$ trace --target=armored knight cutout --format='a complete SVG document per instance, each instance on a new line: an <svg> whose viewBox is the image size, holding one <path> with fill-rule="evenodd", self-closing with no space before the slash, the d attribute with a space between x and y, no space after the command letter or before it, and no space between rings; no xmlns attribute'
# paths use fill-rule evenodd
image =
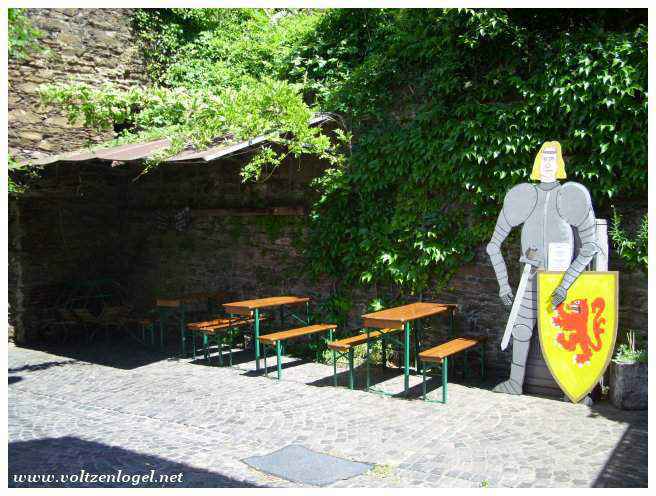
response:
<svg viewBox="0 0 656 496"><path fill-rule="evenodd" d="M504 350L512 336L512 362L509 379L495 386L494 391L512 394L522 394L527 357L538 310L537 277L538 270L558 271L557 283L543 302L552 312L568 299L568 292L598 250L595 217L589 192L583 185L572 181L562 184L557 180L567 178L560 144L554 141L544 143L536 156L530 178L538 183L522 183L509 190L506 196L487 250L499 284L499 294L504 304L512 307L502 344ZM509 284L506 265L500 250L502 244L512 229L522 224L520 261L523 265L522 277L515 296ZM574 260L575 242L573 227L577 230L581 245Z"/></svg>

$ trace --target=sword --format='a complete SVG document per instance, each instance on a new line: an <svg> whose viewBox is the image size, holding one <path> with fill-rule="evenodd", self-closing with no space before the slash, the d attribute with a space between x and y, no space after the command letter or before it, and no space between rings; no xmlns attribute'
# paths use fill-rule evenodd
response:
<svg viewBox="0 0 656 496"><path fill-rule="evenodd" d="M526 257L521 259L525 263L523 271L517 290L501 343L501 349L504 350L507 348L518 313L520 305L524 295L532 266L538 267L538 261L536 260L537 250L534 248L528 248L526 252Z"/></svg>

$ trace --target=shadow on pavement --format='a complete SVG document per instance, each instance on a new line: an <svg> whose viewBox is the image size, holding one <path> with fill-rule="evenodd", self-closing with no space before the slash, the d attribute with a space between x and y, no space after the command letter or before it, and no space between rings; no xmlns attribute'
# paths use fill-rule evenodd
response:
<svg viewBox="0 0 656 496"><path fill-rule="evenodd" d="M165 352L149 348L128 338L122 336L111 340L100 339L90 342L46 343L41 345L27 346L17 345L15 346L44 352L70 359L63 361L48 362L41 364L24 366L27 371L40 370L56 366L61 366L76 362L87 362L120 369L128 370L137 368L167 359L173 356Z"/></svg>
<svg viewBox="0 0 656 496"><path fill-rule="evenodd" d="M600 402L592 406L590 410L590 416L603 416L611 420L628 423L626 430L594 482L593 487L648 487L648 418L647 411L626 411L618 409L608 402Z"/></svg>
<svg viewBox="0 0 656 496"><path fill-rule="evenodd" d="M8 450L8 461L9 487L218 487L259 487L252 484L227 477L219 473L193 467L155 456L148 455L105 444L83 440L75 437L61 437L9 443ZM54 478L50 481L35 480L34 475L50 475ZM98 478L101 474L114 477L114 481L109 480L101 482ZM155 471L152 480L142 478L151 476L151 471ZM31 476L31 481L27 480L27 475ZM69 478L64 480L61 475ZM139 478L139 484L134 483Z"/></svg>

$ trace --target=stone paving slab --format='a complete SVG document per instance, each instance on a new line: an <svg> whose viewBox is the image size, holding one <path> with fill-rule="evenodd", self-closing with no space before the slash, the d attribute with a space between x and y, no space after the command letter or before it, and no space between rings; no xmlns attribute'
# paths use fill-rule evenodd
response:
<svg viewBox="0 0 656 496"><path fill-rule="evenodd" d="M304 487L257 471L239 461L250 456L261 456L293 443L316 451L376 465L373 470L359 476L332 484L336 487L530 487L647 486L647 412L621 412L605 402L591 407L530 396L517 397L495 394L472 383L449 385L449 404L441 405L374 394L332 386L332 366L304 362L286 357L282 381L256 374L252 360L245 358L233 368L204 365L203 360L178 359L119 343L95 348L63 348L49 352L9 346L9 486L38 485L13 482L13 474L39 473L116 472L143 474L154 468L159 473L184 473L182 482L149 484L182 487ZM402 391L402 375L392 371L374 380L391 392ZM416 386L421 378L412 376L411 385Z"/></svg>

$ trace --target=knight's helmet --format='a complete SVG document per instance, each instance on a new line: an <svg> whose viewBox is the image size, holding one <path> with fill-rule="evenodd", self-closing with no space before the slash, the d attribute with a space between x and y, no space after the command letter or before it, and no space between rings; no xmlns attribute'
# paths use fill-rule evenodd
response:
<svg viewBox="0 0 656 496"><path fill-rule="evenodd" d="M556 179L566 179L567 177L561 144L557 141L546 141L541 146L535 157L530 179L534 181L541 181L541 162L543 153L555 153L557 162ZM596 224L597 242L600 249L587 268L587 270L607 270L608 256L607 221L604 219L596 219ZM574 238L574 250L573 257L577 256L582 245L577 228L573 228Z"/></svg>
<svg viewBox="0 0 656 496"><path fill-rule="evenodd" d="M561 146L558 141L548 141L543 143L535 157L532 172L529 179L536 181L540 181L541 177L540 169L543 153L555 153L557 164L556 179L566 179L565 163L563 158Z"/></svg>

